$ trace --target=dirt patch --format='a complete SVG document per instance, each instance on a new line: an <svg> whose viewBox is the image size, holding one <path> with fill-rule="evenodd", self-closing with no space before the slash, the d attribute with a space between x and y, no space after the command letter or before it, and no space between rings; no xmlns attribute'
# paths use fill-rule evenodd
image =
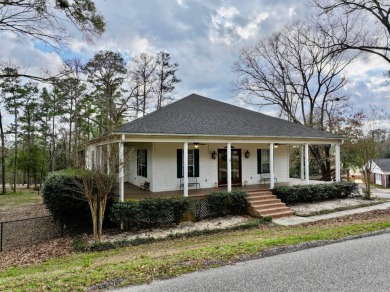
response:
<svg viewBox="0 0 390 292"><path fill-rule="evenodd" d="M36 264L42 262L46 261L52 258L60 257L71 253L73 252L71 246L72 238L61 238L38 244L27 247L20 249L7 252L0 253L0 271L12 267L18 267Z"/></svg>
<svg viewBox="0 0 390 292"><path fill-rule="evenodd" d="M6 210L0 211L0 222L9 221L39 217L46 216L50 215L50 212L46 209L45 205L39 203L37 204L31 204L20 206L15 206L14 208Z"/></svg>
<svg viewBox="0 0 390 292"><path fill-rule="evenodd" d="M366 223L375 222L389 222L390 218L390 209L383 210L376 210L363 213L356 214L340 217L312 222L302 224L299 226L314 226L319 225L317 226L326 225L341 225L352 222L357 223L355 224L366 222Z"/></svg>

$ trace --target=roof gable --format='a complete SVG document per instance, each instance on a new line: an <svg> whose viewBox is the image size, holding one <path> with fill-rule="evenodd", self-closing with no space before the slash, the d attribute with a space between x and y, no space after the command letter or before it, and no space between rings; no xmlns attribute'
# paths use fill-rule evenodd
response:
<svg viewBox="0 0 390 292"><path fill-rule="evenodd" d="M374 161L377 166L384 172L386 173L390 172L390 158L380 158L382 159L378 159Z"/></svg>
<svg viewBox="0 0 390 292"><path fill-rule="evenodd" d="M188 96L162 108L126 124L125 124L115 131L119 133L146 134L196 135L203 136L243 136L266 137L291 137L314 138L325 138L334 139L341 138L333 134L301 125L277 118L205 97L196 94L192 94Z"/></svg>

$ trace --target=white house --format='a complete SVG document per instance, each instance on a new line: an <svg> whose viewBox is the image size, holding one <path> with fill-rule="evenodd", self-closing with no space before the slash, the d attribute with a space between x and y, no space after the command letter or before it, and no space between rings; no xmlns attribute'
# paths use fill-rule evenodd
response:
<svg viewBox="0 0 390 292"><path fill-rule="evenodd" d="M86 166L92 168L94 163L102 160L98 157L102 147L109 147L108 143L119 143L120 199L124 199L124 181L138 186L146 180L150 185L150 192L181 190L186 197L190 188L202 188L225 187L229 191L235 186L267 183L272 190L276 182L289 182L289 147L301 147L301 163L305 182L309 183L309 163L308 156L310 144L331 144L335 146L336 166L336 181L340 180L340 145L342 138L336 135L277 118L194 94L184 98L122 126L111 134L112 139L91 141L86 150ZM134 154L128 161L124 161L125 149L132 149Z"/></svg>
<svg viewBox="0 0 390 292"><path fill-rule="evenodd" d="M385 158L381 159L378 159L374 161L370 162L372 163L372 175L371 182L380 185L384 187L389 187L390 185L390 158Z"/></svg>

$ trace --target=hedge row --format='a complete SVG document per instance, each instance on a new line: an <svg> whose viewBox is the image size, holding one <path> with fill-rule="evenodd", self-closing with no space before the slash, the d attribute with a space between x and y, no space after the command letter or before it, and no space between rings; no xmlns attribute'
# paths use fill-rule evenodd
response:
<svg viewBox="0 0 390 292"><path fill-rule="evenodd" d="M226 191L222 192L213 192L209 194L207 198L207 202L208 208L210 213L217 217L229 215L237 215L245 213L248 205L247 195L245 192L237 191L229 192Z"/></svg>
<svg viewBox="0 0 390 292"><path fill-rule="evenodd" d="M287 204L305 203L310 202L315 202L335 199L340 198L346 198L358 192L358 185L353 182L336 182L338 183L326 184L305 185L285 186L278 186L274 188L274 194L283 202Z"/></svg>
<svg viewBox="0 0 390 292"><path fill-rule="evenodd" d="M171 198L167 199L155 198L144 199L139 201L130 201L114 203L110 212L110 220L118 225L123 224L124 229L129 230L134 229L151 228L174 223L177 224L187 215L187 217L196 221L205 218L219 217L229 215L235 215L245 213L248 203L247 198L247 194L243 192L216 192L208 195L207 200L199 200L187 198Z"/></svg>
<svg viewBox="0 0 390 292"><path fill-rule="evenodd" d="M180 198L158 199L149 198L138 201L115 202L111 208L110 217L111 221L117 224L123 224L126 230L154 227L166 224L173 223L178 224L183 216L190 206L190 200L186 198Z"/></svg>

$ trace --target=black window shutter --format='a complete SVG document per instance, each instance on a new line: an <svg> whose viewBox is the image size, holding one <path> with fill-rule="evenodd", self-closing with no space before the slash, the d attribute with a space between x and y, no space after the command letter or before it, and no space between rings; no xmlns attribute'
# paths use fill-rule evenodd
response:
<svg viewBox="0 0 390 292"><path fill-rule="evenodd" d="M195 177L199 177L199 149L194 149L194 175Z"/></svg>
<svg viewBox="0 0 390 292"><path fill-rule="evenodd" d="M144 150L145 158L145 178L147 178L147 150Z"/></svg>
<svg viewBox="0 0 390 292"><path fill-rule="evenodd" d="M182 149L177 149L177 178L179 178L183 177L182 170L183 163L182 154Z"/></svg>
<svg viewBox="0 0 390 292"><path fill-rule="evenodd" d="M260 174L261 174L261 149L257 149L257 173Z"/></svg>

